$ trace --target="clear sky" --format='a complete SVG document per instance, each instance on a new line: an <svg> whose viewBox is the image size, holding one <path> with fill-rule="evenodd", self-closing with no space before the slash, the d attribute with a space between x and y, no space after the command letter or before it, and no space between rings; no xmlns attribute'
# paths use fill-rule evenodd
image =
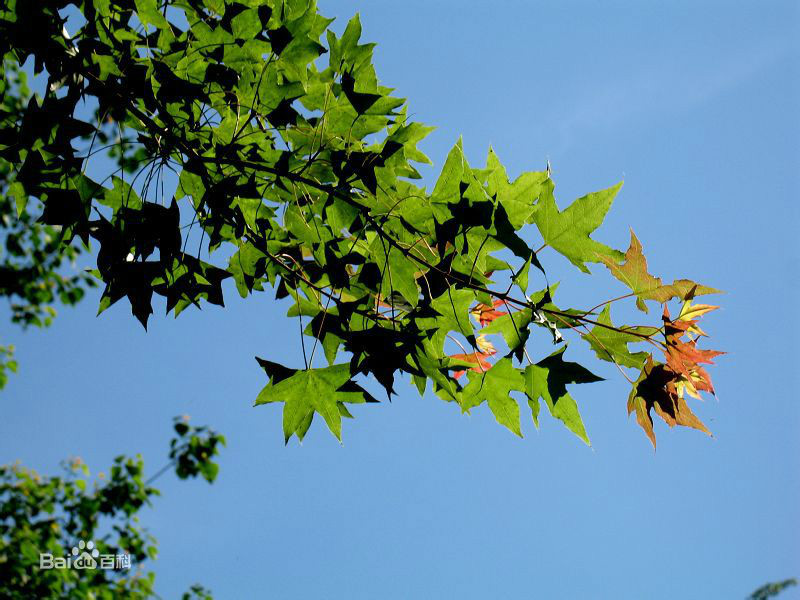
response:
<svg viewBox="0 0 800 600"><path fill-rule="evenodd" d="M196 424L210 424L228 437L217 483L179 482L171 474L157 481L164 495L141 518L158 539L157 588L164 598L175 598L193 582L202 582L219 598L376 599L441 598L741 599L764 582L800 575L800 409L798 393L798 192L800 188L800 6L796 1L674 2L455 2L321 1L323 14L337 17L337 31L359 10L366 40L379 42L374 61L381 81L409 99L414 119L439 127L422 146L437 166L423 172L429 184L459 134L474 165L481 164L491 144L512 175L551 163L560 206L583 194L626 180L598 239L624 250L632 226L643 244L652 272L667 278L688 277L728 292L715 300L724 307L704 320L711 347L728 351L711 370L719 395L696 408L716 437L657 424L658 452L624 410L629 387L612 366L588 362L607 381L573 388L592 442L591 449L545 414L538 432L527 421L522 441L498 425L485 406L464 417L456 408L401 382L395 402L356 408L356 420L346 422L342 446L316 421L302 446L283 443L279 406L251 407L266 379L253 355L298 365L297 325L268 291L242 302L229 284L226 309L187 310L178 320L156 315L145 334L123 301L96 319L97 292L75 309L62 309L49 331L7 331L3 339L16 344L21 371L1 394L0 462L21 461L45 472L55 472L60 458L82 456L95 471L105 469L116 454L142 452L151 473L165 464L172 415L188 413ZM583 276L550 252L540 258L563 283L559 303L589 306L625 291L599 268L597 277ZM575 339L569 351L575 359L590 358ZM797 587L780 600L800 599Z"/></svg>

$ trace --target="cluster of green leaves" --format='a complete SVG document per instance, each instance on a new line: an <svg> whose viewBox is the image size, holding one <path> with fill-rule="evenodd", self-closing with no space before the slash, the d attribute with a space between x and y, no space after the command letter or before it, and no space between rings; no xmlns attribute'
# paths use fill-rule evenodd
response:
<svg viewBox="0 0 800 600"><path fill-rule="evenodd" d="M751 594L746 600L767 600L780 594L787 589L798 584L798 581L795 577L778 582L768 583L760 587Z"/></svg>
<svg viewBox="0 0 800 600"><path fill-rule="evenodd" d="M149 484L165 470L146 480L142 458L117 456L107 475L99 473L92 479L87 465L78 457L64 464L65 476L44 476L16 464L0 466L0 596L11 600L32 598L107 599L122 598L141 599L153 597L154 573L145 570L148 561L157 558L156 540L139 526L137 513L160 492ZM217 468L210 460L221 437L205 428L191 427L182 419L175 422L178 438L172 439L169 468L174 466L178 477L185 478L200 475L212 483ZM87 569L38 569L40 553L49 553L56 557L66 557L79 540L92 540L101 554L130 554L131 570ZM200 586L194 586L183 598L209 599L210 595ZM204 455L197 456L191 442L195 444L209 449Z"/></svg>
<svg viewBox="0 0 800 600"><path fill-rule="evenodd" d="M95 279L84 273L66 274L68 264L73 263L83 249L80 245L63 245L59 228L37 221L41 208L35 198L30 198L14 185L14 165L0 157L0 236L2 240L0 251L0 296L10 299L13 322L23 326L48 326L56 314L53 305L56 301L72 306L83 297L85 288L96 285ZM31 96L25 72L14 61L3 61L1 66L3 75L0 85L0 114L5 120L20 121ZM6 385L7 371L16 372L17 364L12 360L13 346L0 346L0 390ZM13 136L13 131L3 130L4 135ZM12 140L6 136L5 144Z"/></svg>
<svg viewBox="0 0 800 600"><path fill-rule="evenodd" d="M171 439L169 457L175 465L176 474L182 479L191 478L201 476L209 483L213 483L217 476L219 468L217 464L211 459L219 454L219 447L227 444L224 436L205 426L197 427L190 424L188 417L176 417L173 428L178 437Z"/></svg>
<svg viewBox="0 0 800 600"><path fill-rule="evenodd" d="M0 467L0 578L4 598L90 597L91 592L100 592L98 598L114 598L124 593L136 598L146 598L152 591L153 573L100 570L93 570L84 575L81 571L69 569L38 570L39 553L49 553L55 556L68 556L70 549L82 539L94 540L101 518L117 521L113 527L117 539L107 535L94 541L103 554L130 553L132 562L138 565L156 556L154 540L137 526L135 514L158 491L145 485L143 477L143 464L140 458L117 457L111 469L109 478L96 480L93 487L88 481L89 468L77 458L68 464L65 477L39 475L35 472L15 465Z"/></svg>
<svg viewBox="0 0 800 600"><path fill-rule="evenodd" d="M0 390L6 385L8 378L8 372L16 373L18 368L18 362L13 358L15 349L13 345L6 346L0 346Z"/></svg>
<svg viewBox="0 0 800 600"><path fill-rule="evenodd" d="M126 297L135 316L146 328L154 294L165 297L167 310L178 314L190 305L223 304L223 281L231 277L242 297L271 288L292 302L287 315L299 319L304 365L293 367L258 359L270 379L255 403L282 403L284 436L302 439L317 414L340 439L342 418L352 416L349 405L376 401L356 380L361 375L374 377L391 399L398 375L409 375L421 394L427 389L466 412L485 402L500 423L521 436L519 398L526 398L538 426L540 400L577 435L588 441L577 407L565 386L599 379L580 365L563 360L564 349L532 360L527 345L535 331L558 344L572 331L588 342L601 359L642 371L631 405L645 428L652 408L671 425L693 423L684 413L682 378L695 376L692 366L676 360L679 369L649 362L649 353L628 348L637 341L665 351L669 342L655 340L666 328L614 326L608 302L587 311L555 306L542 262L522 232L537 229L542 248L550 247L587 274L587 263L605 263L644 309L646 301L686 300L711 290L682 279L668 286L649 274L633 248L627 256L589 237L604 219L621 185L579 198L563 211L558 208L549 171L526 173L511 181L491 149L484 168L470 167L459 141L448 155L432 192L414 183L420 176L416 166L430 161L416 146L432 129L409 119L405 101L379 82L372 63L373 44L363 44L358 16L337 37L312 0L47 0L40 2L10 0L0 12L0 51L4 61L22 64L28 60L48 78L48 93L2 123L0 156L14 166L13 189L44 204L40 222L60 229L65 244L77 238L98 243L96 274L105 284L100 310ZM115 139L118 169L99 181L86 175L96 141ZM487 306L507 309L481 333L469 317ZM80 28L69 35L63 26L68 5L84 17ZM508 351L500 355L485 335L501 334ZM318 348L329 365L314 364ZM455 376L469 367L465 382Z"/></svg>

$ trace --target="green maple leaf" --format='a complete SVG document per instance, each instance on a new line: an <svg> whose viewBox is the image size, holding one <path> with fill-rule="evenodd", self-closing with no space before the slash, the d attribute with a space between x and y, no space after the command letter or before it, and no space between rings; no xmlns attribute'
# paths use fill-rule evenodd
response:
<svg viewBox="0 0 800 600"><path fill-rule="evenodd" d="M634 333L648 334L653 333L657 328L632 328L631 333L627 333L607 328L613 326L610 314L610 305L606 304L596 321L602 325L597 325L587 334L582 337L587 341L600 359L623 366L634 368L641 368L648 354L644 351L632 352L628 349L628 344L643 341L643 339Z"/></svg>
<svg viewBox="0 0 800 600"><path fill-rule="evenodd" d="M112 178L113 189L102 188L103 195L98 197L98 202L115 210L115 211L121 207L125 207L133 209L140 209L142 205L142 201L137 192L126 182L115 175Z"/></svg>
<svg viewBox="0 0 800 600"><path fill-rule="evenodd" d="M420 293L416 281L417 264L412 260L404 256L400 251L393 247L385 240L377 235L370 247L370 256L377 264L382 272L380 294L385 298L390 298L395 291L400 293L412 307L417 305Z"/></svg>
<svg viewBox="0 0 800 600"><path fill-rule="evenodd" d="M417 321L421 329L429 331L430 338L437 357L441 356L447 334L452 331L456 332L467 338L474 345L474 336L473 327L469 317L470 306L475 302L475 294L472 290L450 288L431 302L431 307L438 313L436 317L419 318Z"/></svg>
<svg viewBox="0 0 800 600"><path fill-rule="evenodd" d="M603 256L620 261L622 253L590 238L590 234L601 225L622 183L602 191L591 193L576 200L565 211L559 211L554 198L552 179L542 183L539 201L532 216L546 244L553 248L567 258L583 272L590 273L584 262L599 262Z"/></svg>
<svg viewBox="0 0 800 600"><path fill-rule="evenodd" d="M161 29L169 27L168 22L159 10L156 0L135 0L138 17L143 24L152 24Z"/></svg>
<svg viewBox="0 0 800 600"><path fill-rule="evenodd" d="M687 279L676 280L671 284L667 285L663 284L661 279L652 275L648 272L647 262L642 250L642 245L631 229L631 239L629 247L624 256L624 262L620 263L607 256L597 256L607 266L615 278L623 282L636 296L636 305L642 311L649 312L644 300L653 300L660 303L664 303L674 298L685 298L690 292L693 296L720 293L717 289L700 285Z"/></svg>
<svg viewBox="0 0 800 600"><path fill-rule="evenodd" d="M589 440L575 401L567 391L566 385L572 383L589 383L603 380L579 364L563 361L563 354L566 348L562 347L557 351L534 365L529 365L525 370L525 391L528 396L534 422L538 426L539 398L544 399L552 416L562 421L567 428L589 445Z"/></svg>
<svg viewBox="0 0 800 600"><path fill-rule="evenodd" d="M513 227L517 230L523 227L535 210L535 205L543 185L548 179L548 174L544 172L529 172L521 174L513 183L509 181L505 168L503 167L494 151L490 148L487 159L486 169L490 171L488 178L488 193L492 196L496 196L498 201L504 208Z"/></svg>
<svg viewBox="0 0 800 600"><path fill-rule="evenodd" d="M449 152L436 183L431 196L431 202L439 202L443 203L456 202L460 199L460 186L465 177L465 173L470 173L470 168L463 151L463 144L460 137L457 142Z"/></svg>
<svg viewBox="0 0 800 600"><path fill-rule="evenodd" d="M238 292L244 299L252 289L261 289L260 283L255 278L257 271L257 264L266 258L266 254L256 248L251 244L245 243L233 254L229 260L228 271L233 276Z"/></svg>
<svg viewBox="0 0 800 600"><path fill-rule="evenodd" d="M488 325L481 330L481 334L501 333L510 350L516 350L526 343L530 333L528 328L532 320L532 313L531 309L523 309L515 312L506 314L495 319Z"/></svg>
<svg viewBox="0 0 800 600"><path fill-rule="evenodd" d="M322 416L331 432L341 441L341 414L349 415L348 410L340 411L340 403L353 403L378 402L371 395L352 381L349 365L341 364L327 367L302 370L289 369L276 363L257 358L258 362L270 376L270 381L261 391L255 401L255 405L277 402L284 402L283 421L285 443L295 434L301 442L317 412Z"/></svg>
<svg viewBox="0 0 800 600"><path fill-rule="evenodd" d="M486 400L490 409L497 421L521 438L520 413L519 406L516 400L509 395L511 391L524 391L525 387L524 377L521 371L513 366L510 358L505 357L484 373L468 372L469 384L463 389L462 409L466 412Z"/></svg>

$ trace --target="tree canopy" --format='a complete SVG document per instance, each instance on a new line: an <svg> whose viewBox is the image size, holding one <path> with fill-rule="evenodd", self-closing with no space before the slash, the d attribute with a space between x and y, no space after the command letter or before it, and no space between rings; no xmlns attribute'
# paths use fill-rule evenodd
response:
<svg viewBox="0 0 800 600"><path fill-rule="evenodd" d="M420 164L431 162L416 146L433 129L410 119L406 102L380 83L372 62L373 43L362 43L358 15L336 36L312 0L9 0L0 12L4 99L24 92L15 75L24 64L47 80L43 91L25 103L4 102L0 139L4 193L12 199L17 218L58 233L60 258L91 244L97 254L94 275L104 288L99 312L126 298L135 317L147 328L156 294L176 316L190 306L223 305L223 282L230 277L242 298L273 288L277 298L291 298L288 316L296 319L305 363L293 366L258 357L268 379L255 404L283 403L283 436L302 440L316 416L339 438L352 405L378 401L359 381L373 377L391 399L399 375L408 375L421 394L427 389L466 412L485 402L499 423L521 436L520 400L526 402L537 427L543 402L551 415L588 443L578 406L566 386L600 379L585 367L565 358L567 341L583 340L601 360L613 363L632 384L627 406L654 445L653 412L667 423L708 431L686 402L714 389L705 367L719 352L700 349L698 318L717 307L696 302L696 297L718 291L684 278L668 283L649 273L640 242L633 233L626 253L593 240L622 184L585 195L561 210L556 202L550 170L527 172L512 180L491 148L483 167L469 165L460 140L448 154L432 191L418 185ZM546 273L546 248L561 254L585 274L593 263L623 283L630 293L589 308L559 307ZM611 306L626 299L647 314L649 302L663 304L662 318L651 325L614 325ZM528 345L533 336L543 336L556 346L549 356L531 356Z"/></svg>
<svg viewBox="0 0 800 600"><path fill-rule="evenodd" d="M217 465L214 461L226 439L211 429L190 425L186 416L174 420L175 437L170 442L169 463L149 478L145 478L142 457L117 456L107 473L99 472L92 476L86 463L79 457L73 457L63 464L64 476L45 476L17 464L0 466L0 596L11 600L35 598L110 599L123 597L136 600L157 597L153 590L155 573L146 570L148 562L157 558L157 541L139 523L138 512L150 504L160 491L151 485L159 477L172 468L181 480L200 476L210 483L216 479ZM76 568L42 568L42 559L67 556L74 560L88 546L89 555L100 559L95 566ZM184 600L210 600L210 594L199 585L195 585L183 595ZM127 556L127 564L116 564L117 556ZM103 558L113 558L113 567L103 564Z"/></svg>
<svg viewBox="0 0 800 600"><path fill-rule="evenodd" d="M65 266L74 261L84 248L78 245L61 244L60 228L39 222L34 211L18 210L15 198L8 193L13 176L13 165L0 158L0 229L2 233L4 253L0 253L0 295L11 300L11 321L25 328L30 326L47 327L56 313L53 304L57 300L67 305L76 304L84 296L85 288L96 286L96 280L87 273L64 274ZM4 77L0 85L0 113L10 119L19 119L31 97L26 74L15 62L4 62ZM8 371L16 372L17 364L13 358L14 346L0 346L0 390L5 386Z"/></svg>

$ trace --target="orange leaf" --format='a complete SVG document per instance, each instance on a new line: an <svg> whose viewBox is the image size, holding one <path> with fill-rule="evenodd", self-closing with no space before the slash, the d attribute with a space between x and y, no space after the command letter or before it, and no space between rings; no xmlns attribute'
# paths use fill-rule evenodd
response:
<svg viewBox="0 0 800 600"><path fill-rule="evenodd" d="M685 279L676 280L671 284L665 284L660 277L655 277L649 273L646 259L643 253L641 243L631 229L630 244L622 263L618 263L610 257L598 255L598 259L607 265L613 276L630 288L636 297L636 306L644 312L649 312L644 300L654 300L662 303L677 297L684 299L691 296L719 293L716 289L701 285Z"/></svg>
<svg viewBox="0 0 800 600"><path fill-rule="evenodd" d="M686 402L685 393L695 398L700 398L700 391L715 393L709 374L700 364L704 363L713 364L713 358L725 353L713 350L703 350L696 347L699 339L691 339L691 333L704 335L692 317L698 318L717 307L706 305L692 305L690 299L685 302L677 319L673 321L665 303L662 317L664 324L666 364L656 363L649 356L642 370L639 378L635 383L628 400L628 413L635 411L637 420L655 447L656 444L651 409L671 427L678 425L694 428L711 435L709 431L691 410ZM684 335L690 335L688 342L682 339Z"/></svg>
<svg viewBox="0 0 800 600"><path fill-rule="evenodd" d="M478 320L479 324L484 327L500 316L507 314L505 311L500 311L496 310L499 306L503 306L504 304L503 300L494 300L492 306L490 306L483 304L477 304L470 312L471 315Z"/></svg>
<svg viewBox="0 0 800 600"><path fill-rule="evenodd" d="M450 355L451 358L476 365L468 369L477 372L487 372L493 365L486 359L496 353L494 352L496 351L486 352L487 353L475 351L471 353ZM455 378L461 377L465 372L465 370L455 370L453 374Z"/></svg>
<svg viewBox="0 0 800 600"><path fill-rule="evenodd" d="M691 314L686 305L681 312L682 316L676 320L672 320L667 306L665 304L662 318L664 322L666 343L665 353L668 367L674 372L682 376L691 391L702 390L714 393L713 385L707 372L701 367L700 363L713 364L713 358L725 353L719 351L711 350L702 350L697 348L697 340L684 341L681 339L686 333L696 329L696 321L686 317ZM716 308L701 305L697 313L702 314Z"/></svg>
<svg viewBox="0 0 800 600"><path fill-rule="evenodd" d="M628 414L635 410L638 424L643 428L655 449L656 443L651 413L652 409L671 427L678 425L695 428L711 436L710 432L690 409L678 386L682 379L681 375L671 370L669 366L653 362L649 356L647 362L642 370L640 377L635 384L628 401Z"/></svg>

